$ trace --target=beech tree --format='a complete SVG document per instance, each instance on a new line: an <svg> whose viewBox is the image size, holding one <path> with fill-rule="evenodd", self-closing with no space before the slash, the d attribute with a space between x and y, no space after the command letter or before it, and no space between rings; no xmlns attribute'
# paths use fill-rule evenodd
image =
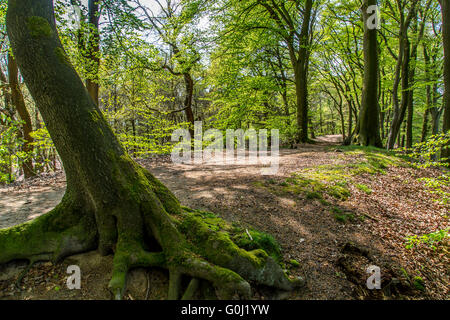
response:
<svg viewBox="0 0 450 320"><path fill-rule="evenodd" d="M309 107L308 100L308 80L310 59L312 52L311 48L315 34L314 29L318 14L320 2L311 0L299 1L289 1L279 0L275 1L259 0L251 0L243 1L227 0L219 10L225 12L230 11L224 18L223 24L226 26L224 34L227 36L234 33L247 33L262 30L267 31L278 38L281 47L287 48L290 65L290 70L293 74L293 80L295 88L296 108L297 112L296 119L297 130L296 137L297 142L308 142Z"/></svg>
<svg viewBox="0 0 450 320"><path fill-rule="evenodd" d="M409 91L410 91L410 74L411 69L410 65L411 59L411 47L408 32L412 21L416 14L416 6L419 0L412 0L408 13L405 16L405 11L407 6L407 2L397 1L397 8L400 17L399 21L399 33L398 37L399 41L398 49L398 53L396 57L397 62L396 66L394 83L392 91L393 101L393 112L387 144L387 149L393 149L401 128L408 106L408 101L410 97ZM398 92L401 83L401 102L398 98ZM393 13L394 11L391 4L388 1L387 4Z"/></svg>
<svg viewBox="0 0 450 320"><path fill-rule="evenodd" d="M370 16L375 13L369 11L370 6L374 6L377 5L377 0L366 0L362 6L364 25L364 79L362 97L360 116L359 143L368 147L370 145L378 147L382 147L379 126L379 111L378 100L379 102L378 87L379 63L378 54L377 29L370 25Z"/></svg>
<svg viewBox="0 0 450 320"><path fill-rule="evenodd" d="M127 272L133 267L166 267L170 272L169 299L180 298L181 274L193 277L187 293L193 291L200 278L212 283L219 298L229 299L238 296L249 298L252 291L248 281L285 290L291 290L304 283L302 279L289 279L278 264L262 250L245 251L233 243L227 233L211 230L200 214L182 207L174 195L149 172L137 164L127 155L72 66L63 48L57 33L52 0L9 0L7 15L7 30L13 52L28 88L39 109L63 163L67 184L66 192L60 204L48 213L30 222L0 231L0 264L16 259L57 261L69 255L96 249L104 255L114 253L112 278L108 286L116 298L121 298L125 290ZM151 250L150 239L156 239L159 249Z"/></svg>

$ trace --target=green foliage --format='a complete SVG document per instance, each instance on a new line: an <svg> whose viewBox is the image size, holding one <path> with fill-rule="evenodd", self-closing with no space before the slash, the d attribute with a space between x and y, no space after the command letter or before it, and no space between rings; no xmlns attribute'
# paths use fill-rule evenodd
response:
<svg viewBox="0 0 450 320"><path fill-rule="evenodd" d="M420 291L425 291L425 285L424 280L419 276L417 276L413 278L413 284L416 289Z"/></svg>
<svg viewBox="0 0 450 320"><path fill-rule="evenodd" d="M418 180L424 183L429 190L430 193L438 195L438 199L437 201L444 205L448 205L450 202L450 194L447 190L450 185L450 177L448 169L449 163L446 158L438 158L442 148L450 143L450 131L445 134L435 135L430 137L427 141L414 145L413 149L406 155L413 161L413 165L418 168L444 167L442 174L437 177L419 178Z"/></svg>
<svg viewBox="0 0 450 320"><path fill-rule="evenodd" d="M366 193L367 194L371 194L372 192L372 191L367 185L361 184L357 184L356 187L360 190Z"/></svg>
<svg viewBox="0 0 450 320"><path fill-rule="evenodd" d="M21 150L24 140L21 135L21 128L22 122L14 120L0 113L0 116L4 122L8 124L6 127L0 127L0 184L5 183L11 183L16 179L17 171L22 163L30 156Z"/></svg>
<svg viewBox="0 0 450 320"><path fill-rule="evenodd" d="M406 237L406 242L405 246L407 249L411 249L423 244L431 248L431 249L436 250L440 245L448 246L447 242L450 235L450 228L440 230L433 233L421 235L421 236L414 235Z"/></svg>
<svg viewBox="0 0 450 320"><path fill-rule="evenodd" d="M412 149L406 155L414 161L414 165L419 168L426 168L433 167L448 166L447 158L440 158L438 157L443 146L450 144L450 131L444 134L434 135L424 142L415 144Z"/></svg>
<svg viewBox="0 0 450 320"><path fill-rule="evenodd" d="M450 177L447 171L440 176L435 178L419 178L418 180L424 183L427 188L428 188L430 193L438 195L437 201L442 204L446 206L450 204L450 192L447 191L450 186Z"/></svg>
<svg viewBox="0 0 450 320"><path fill-rule="evenodd" d="M33 132L32 131L31 135L34 140L32 144L34 146L36 162L35 163L35 171L40 172L47 170L54 170L56 169L54 165L58 157L55 147L48 131L45 126Z"/></svg>

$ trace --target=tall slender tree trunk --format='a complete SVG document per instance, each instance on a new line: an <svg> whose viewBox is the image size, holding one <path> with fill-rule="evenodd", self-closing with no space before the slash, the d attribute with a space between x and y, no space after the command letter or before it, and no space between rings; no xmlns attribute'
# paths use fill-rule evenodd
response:
<svg viewBox="0 0 450 320"><path fill-rule="evenodd" d="M308 103L307 82L305 70L303 65L299 63L295 75L296 98L297 104L297 127L298 131L297 138L298 142L308 142Z"/></svg>
<svg viewBox="0 0 450 320"><path fill-rule="evenodd" d="M415 68L417 56L417 47L414 47L415 51L414 50L411 56L411 66L409 72L409 83L407 103L407 114L408 114L407 118L406 141L406 148L412 148L413 138L413 130L414 108L414 91L413 86L415 78Z"/></svg>
<svg viewBox="0 0 450 320"><path fill-rule="evenodd" d="M308 102L308 70L309 64L308 60L310 49L310 43L309 39L310 35L310 28L313 5L313 0L306 0L302 25L300 36L298 55L297 61L293 62L296 92L297 104L297 124L298 134L297 138L298 142L308 142L308 113L309 109ZM293 59L291 53L291 60ZM295 53L294 55L293 54L295 60Z"/></svg>
<svg viewBox="0 0 450 320"><path fill-rule="evenodd" d="M406 148L412 148L413 140L413 130L414 108L414 88L415 78L417 59L417 55L418 47L423 37L425 28L426 18L426 13L422 17L421 16L422 20L419 26L417 13L414 19L414 31L416 31L417 35L412 46L409 71L408 75L409 79L408 98L408 104L407 108L408 112L407 122L406 141ZM427 4L429 6L430 0ZM425 9L428 10L428 8Z"/></svg>
<svg viewBox="0 0 450 320"><path fill-rule="evenodd" d="M378 92L379 78L379 62L378 55L377 28L370 28L368 25L369 18L368 7L377 4L377 0L365 0L362 8L364 21L364 74L362 98L360 115L359 144L366 146L372 145L370 146L382 147L379 129L379 106L378 101L379 97Z"/></svg>
<svg viewBox="0 0 450 320"><path fill-rule="evenodd" d="M408 105L409 97L409 74L410 52L410 43L408 39L405 39L402 67L402 75L401 79L402 89L401 98L401 102L400 106L396 109L394 108L391 124L388 141L388 149L393 149L396 139L399 135L401 126L404 120Z"/></svg>
<svg viewBox="0 0 450 320"><path fill-rule="evenodd" d="M14 119L14 116L15 112L11 105L12 100L10 91L8 89L9 81L1 68L0 69L0 80L2 83L2 90L4 106L4 110L7 115L12 119Z"/></svg>
<svg viewBox="0 0 450 320"><path fill-rule="evenodd" d="M424 112L423 118L422 129L421 138L421 142L425 142L427 138L428 133L429 119L429 113L430 115L429 109L426 109Z"/></svg>
<svg viewBox="0 0 450 320"><path fill-rule="evenodd" d="M23 123L22 128L23 137L25 141L22 149L27 155L27 159L23 162L22 166L25 178L29 178L36 175L34 171L32 154L33 150L33 142L34 140L31 135L32 131L33 131L31 118L29 113L26 107L25 101L19 84L18 73L18 68L15 60L13 56L9 54L8 57L8 70L9 82L11 90L11 98L12 102L16 108L19 115Z"/></svg>
<svg viewBox="0 0 450 320"><path fill-rule="evenodd" d="M395 145L395 142L398 137L404 118L408 104L409 75L410 53L411 52L410 43L408 36L408 30L413 17L415 17L417 1L414 1L406 18L404 16L404 12L401 12L399 39L399 51L398 55L392 96L393 96L393 111L387 145L387 149L393 149ZM399 106L398 94L398 90L400 83L400 78L402 86L401 103ZM405 9L402 6L400 10Z"/></svg>
<svg viewBox="0 0 450 320"><path fill-rule="evenodd" d="M185 73L183 74L185 82L186 94L184 105L186 115L188 122L193 126L189 129L192 140L194 137L194 128L195 120L192 105L194 90L194 82L190 74L191 73Z"/></svg>
<svg viewBox="0 0 450 320"><path fill-rule="evenodd" d="M432 94L431 89L431 85L428 83L431 81L430 64L430 56L429 56L427 48L425 44L423 44L423 53L425 65L425 81L427 82L426 89L426 109L424 113L423 120L422 129L421 142L425 142L428 134L429 118L431 111L430 111L433 106Z"/></svg>
<svg viewBox="0 0 450 320"><path fill-rule="evenodd" d="M442 22L443 45L444 49L444 88L443 107L444 113L443 128L443 132L446 133L450 130L450 0L441 0ZM448 145L442 148L441 157L446 158L448 163L450 163L450 148Z"/></svg>

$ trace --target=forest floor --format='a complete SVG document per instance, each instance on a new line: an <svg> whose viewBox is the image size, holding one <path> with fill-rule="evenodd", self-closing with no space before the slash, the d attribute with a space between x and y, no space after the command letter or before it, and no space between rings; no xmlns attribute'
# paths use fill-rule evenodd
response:
<svg viewBox="0 0 450 320"><path fill-rule="evenodd" d="M167 158L161 157L139 161L174 192L184 206L214 212L226 220L273 235L281 246L286 270L289 274L305 276L307 280L306 287L289 295L288 299L449 299L450 268L448 246L448 239L435 250L423 244L407 250L405 238L412 235L421 235L449 228L448 207L437 202L438 195L432 193L419 178L440 176L441 172L436 169L415 169L404 161L378 150L338 146L339 136L317 138L317 143L312 145L300 145L295 149L281 149L279 172L273 176L261 176L261 166L175 165ZM0 267L0 299L111 299L107 286L110 277L112 256L101 257L96 251L67 258L62 264L38 263L32 267L17 289L14 284L19 274L26 266L26 262L13 262ZM62 198L65 188L64 172L57 173L0 189L0 229L33 219L54 207ZM167 272L158 269L144 270L138 269L130 274L127 299L165 299L167 294ZM82 290L69 290L66 286L66 267L72 264L80 265L82 275ZM366 281L370 275L365 271L370 264L381 267L382 290L367 290ZM258 299L277 298L271 292L259 287L253 296Z"/></svg>

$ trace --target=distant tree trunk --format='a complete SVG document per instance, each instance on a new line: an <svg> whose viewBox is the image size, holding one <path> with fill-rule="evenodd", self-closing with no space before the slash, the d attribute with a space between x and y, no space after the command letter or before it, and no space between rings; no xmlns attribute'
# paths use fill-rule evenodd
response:
<svg viewBox="0 0 450 320"><path fill-rule="evenodd" d="M15 112L11 105L12 100L10 91L8 89L9 81L6 77L2 69L0 67L0 80L2 83L2 90L4 106L5 106L3 112L7 115L12 119L14 119L14 116Z"/></svg>
<svg viewBox="0 0 450 320"><path fill-rule="evenodd" d="M421 138L421 142L425 142L427 138L428 132L429 114L430 113L428 107L424 112L423 118L422 129Z"/></svg>
<svg viewBox="0 0 450 320"><path fill-rule="evenodd" d="M407 122L406 141L406 148L412 148L413 140L413 130L414 108L414 88L415 78L417 59L417 55L418 47L423 37L425 28L426 18L426 13L421 16L422 21L419 26L417 13L415 17L413 31L417 36L414 40L411 51L411 55L409 71L408 75L409 79L408 98L408 104L407 108L408 112ZM431 0L427 4L428 6ZM428 10L428 8L425 9Z"/></svg>
<svg viewBox="0 0 450 320"><path fill-rule="evenodd" d="M350 137L352 136L353 126L353 118L351 102L350 100L348 103L348 132L347 136ZM344 140L345 142L345 139Z"/></svg>
<svg viewBox="0 0 450 320"><path fill-rule="evenodd" d="M346 140L345 127L345 121L344 114L342 108L342 103L337 105L336 104L336 108L338 112L338 114L340 118L341 130L341 134L344 142Z"/></svg>
<svg viewBox="0 0 450 320"><path fill-rule="evenodd" d="M29 113L26 107L24 98L22 92L20 88L18 76L18 68L15 60L13 56L9 54L8 57L8 70L9 82L11 90L11 98L12 102L16 108L18 113L20 117L23 122L22 127L23 137L25 141L22 150L27 154L28 158L23 162L22 166L25 178L29 178L35 176L35 173L33 167L33 157L32 159L33 146L32 144L34 140L31 135L32 131L33 131L31 118Z"/></svg>
<svg viewBox="0 0 450 320"><path fill-rule="evenodd" d="M443 132L446 133L450 130L450 0L441 0L442 22L443 45L444 49L444 88L443 107L444 111ZM450 163L450 146L442 147L441 157L447 158L447 162Z"/></svg>
<svg viewBox="0 0 450 320"><path fill-rule="evenodd" d="M315 135L314 125L313 125L311 117L310 116L308 123L309 121L310 130L311 134L311 138L314 139L316 139L316 133Z"/></svg>
<svg viewBox="0 0 450 320"><path fill-rule="evenodd" d="M377 0L365 0L362 8L364 24L364 74L362 98L360 115L359 144L366 146L371 146L382 147L379 128L379 109L378 98L379 100L378 89L379 63L378 54L377 29L368 27L369 16L370 17L367 11L369 6L377 4Z"/></svg>
<svg viewBox="0 0 450 320"><path fill-rule="evenodd" d="M405 39L402 67L402 73L401 84L402 82L401 104L398 108L393 110L393 115L389 134L388 143L388 149L394 149L395 140L399 135L400 129L405 117L408 105L409 95L409 74L410 52L410 43L408 39Z"/></svg>
<svg viewBox="0 0 450 320"><path fill-rule="evenodd" d="M417 50L414 50L411 56L411 65L409 73L409 83L407 103L407 110L408 114L407 118L406 141L406 148L412 148L413 138L413 127L414 105L414 90L412 87L414 82L415 74L415 67L417 55ZM416 47L412 49L418 49Z"/></svg>
<svg viewBox="0 0 450 320"><path fill-rule="evenodd" d="M191 124L192 128L189 129L191 136L191 138L194 138L194 126L195 120L192 105L194 90L194 82L190 73L185 73L183 74L185 82L186 94L186 95L184 104L186 116L189 123Z"/></svg>
<svg viewBox="0 0 450 320"><path fill-rule="evenodd" d="M423 120L422 129L421 142L427 141L426 140L428 133L429 118L430 114L430 110L433 106L433 103L431 89L431 85L428 83L431 81L430 66L430 59L426 45L424 43L423 48L423 53L425 65L425 81L427 82L426 89L426 109L424 113Z"/></svg>
<svg viewBox="0 0 450 320"><path fill-rule="evenodd" d="M251 292L249 281L266 286L271 286L288 291L304 284L302 279L290 280L276 262L262 250L246 251L240 248L224 233L210 230L200 213L182 208L173 193L150 173L131 159L126 153L96 104L91 97L70 62L63 48L57 32L52 0L9 0L7 15L7 30L13 52L29 90L39 109L63 163L67 182L66 192L60 204L51 211L26 224L0 230L0 264L18 259L59 261L69 255L97 249L103 254L114 253L112 277L108 287L117 299L125 294L127 274L130 269L138 267L152 267L165 268L170 272L168 299L178 299L181 293L179 286L182 276L189 276L194 282L202 278L214 285L218 298L229 299L236 297L250 298ZM155 240L160 246L151 246Z"/></svg>
<svg viewBox="0 0 450 320"><path fill-rule="evenodd" d="M408 104L409 75L410 53L411 52L410 43L408 36L408 30L412 19L415 15L417 1L414 1L409 11L408 15L405 20L404 12L401 12L400 19L399 44L399 51L398 55L392 96L393 96L393 111L387 145L387 149L393 149L395 145L395 142L399 135L400 129L404 119ZM401 77L402 90L401 99L401 104L399 107L398 94L398 90L400 82Z"/></svg>
<svg viewBox="0 0 450 320"><path fill-rule="evenodd" d="M87 46L87 50L88 66L87 70L88 74L88 77L86 81L86 86L90 95L94 101L98 106L99 102L99 80L100 52L100 47L99 24L100 15L99 4L102 0L89 0L88 4L89 10L89 40Z"/></svg>

